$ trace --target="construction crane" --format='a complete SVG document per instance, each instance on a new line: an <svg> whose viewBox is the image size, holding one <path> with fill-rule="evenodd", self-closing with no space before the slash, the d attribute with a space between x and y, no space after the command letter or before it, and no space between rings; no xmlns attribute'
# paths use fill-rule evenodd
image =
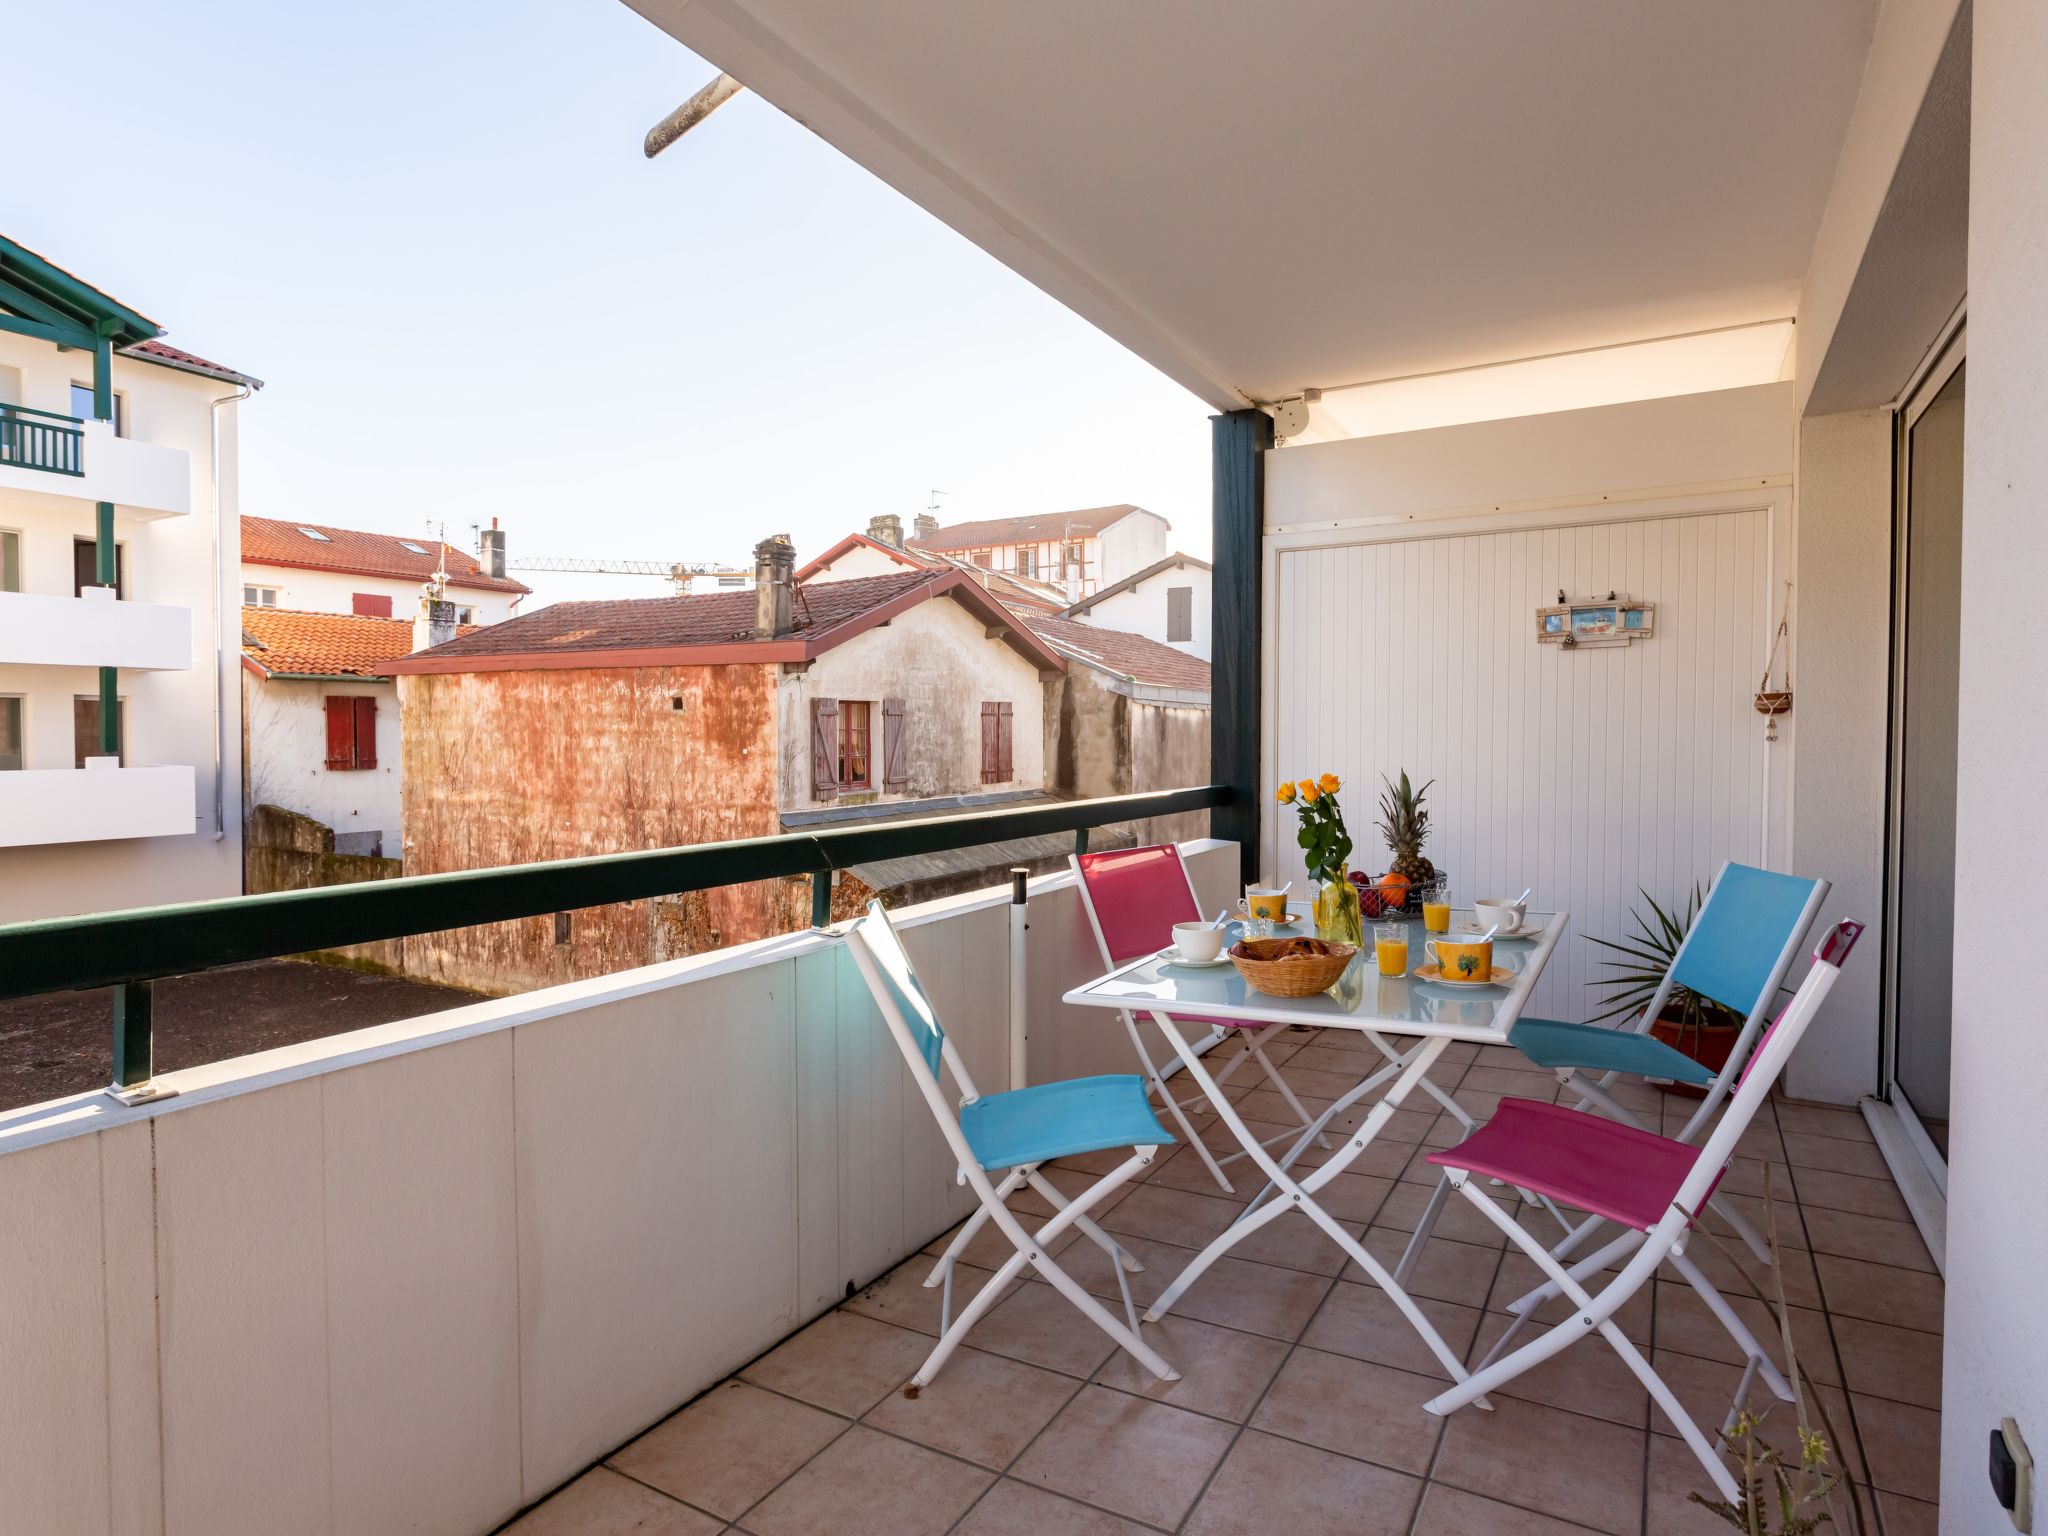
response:
<svg viewBox="0 0 2048 1536"><path fill-rule="evenodd" d="M686 562L628 559L539 556L507 560L507 571L516 571L664 577L672 583L678 595L690 593L694 581L711 577L719 587L730 589L751 584L753 573L749 570L706 561Z"/></svg>

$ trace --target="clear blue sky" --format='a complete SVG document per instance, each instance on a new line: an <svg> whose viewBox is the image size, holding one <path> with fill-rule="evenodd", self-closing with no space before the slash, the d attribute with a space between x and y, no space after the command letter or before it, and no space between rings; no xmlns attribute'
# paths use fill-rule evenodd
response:
<svg viewBox="0 0 2048 1536"><path fill-rule="evenodd" d="M174 6L110 0L83 32L68 6L19 7L8 19L10 152L0 229L165 324L169 341L267 380L243 416L244 511L399 532L444 519L455 543L495 513L517 553L740 560L765 533L790 531L806 554L884 511L911 519L938 487L947 521L1131 500L1165 514L1181 547L1208 553L1208 429L1202 404L756 97L742 96L653 163L640 154L642 133L714 71L615 0L376 0L340 7L204 0ZM653 595L660 582L530 577L540 597Z"/></svg>

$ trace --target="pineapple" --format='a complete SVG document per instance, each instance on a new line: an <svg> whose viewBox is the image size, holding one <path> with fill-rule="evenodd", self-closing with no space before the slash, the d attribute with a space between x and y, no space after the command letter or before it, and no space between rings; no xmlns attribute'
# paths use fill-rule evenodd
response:
<svg viewBox="0 0 2048 1536"><path fill-rule="evenodd" d="M1394 858L1389 873L1403 876L1413 888L1428 884L1437 879L1435 866L1420 852L1428 836L1429 813L1424 807L1424 797L1434 781L1428 781L1419 789L1412 788L1408 773L1403 769L1398 786L1382 777L1386 788L1380 800L1380 830Z"/></svg>

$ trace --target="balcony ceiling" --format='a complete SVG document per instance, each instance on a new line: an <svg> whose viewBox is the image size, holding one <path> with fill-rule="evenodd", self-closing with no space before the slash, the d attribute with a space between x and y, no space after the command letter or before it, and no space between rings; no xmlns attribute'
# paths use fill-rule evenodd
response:
<svg viewBox="0 0 2048 1536"><path fill-rule="evenodd" d="M1865 61L1877 0L1714 0L1713 4L1372 0L1265 8L1218 0L1111 5L1062 0L963 9L948 0L628 0L643 14L1217 407L1326 387L1792 314Z"/></svg>

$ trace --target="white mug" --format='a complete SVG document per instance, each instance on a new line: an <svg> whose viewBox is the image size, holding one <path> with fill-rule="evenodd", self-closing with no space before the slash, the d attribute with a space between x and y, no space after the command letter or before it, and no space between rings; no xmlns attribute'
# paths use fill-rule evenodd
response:
<svg viewBox="0 0 2048 1536"><path fill-rule="evenodd" d="M1226 934L1223 929L1206 922L1194 921L1176 923L1173 928L1175 949L1181 958L1199 962L1213 961L1221 954Z"/></svg>
<svg viewBox="0 0 2048 1536"><path fill-rule="evenodd" d="M1499 935L1517 934L1526 918L1526 902L1512 902L1502 899L1477 899L1472 903L1480 932L1497 923Z"/></svg>

